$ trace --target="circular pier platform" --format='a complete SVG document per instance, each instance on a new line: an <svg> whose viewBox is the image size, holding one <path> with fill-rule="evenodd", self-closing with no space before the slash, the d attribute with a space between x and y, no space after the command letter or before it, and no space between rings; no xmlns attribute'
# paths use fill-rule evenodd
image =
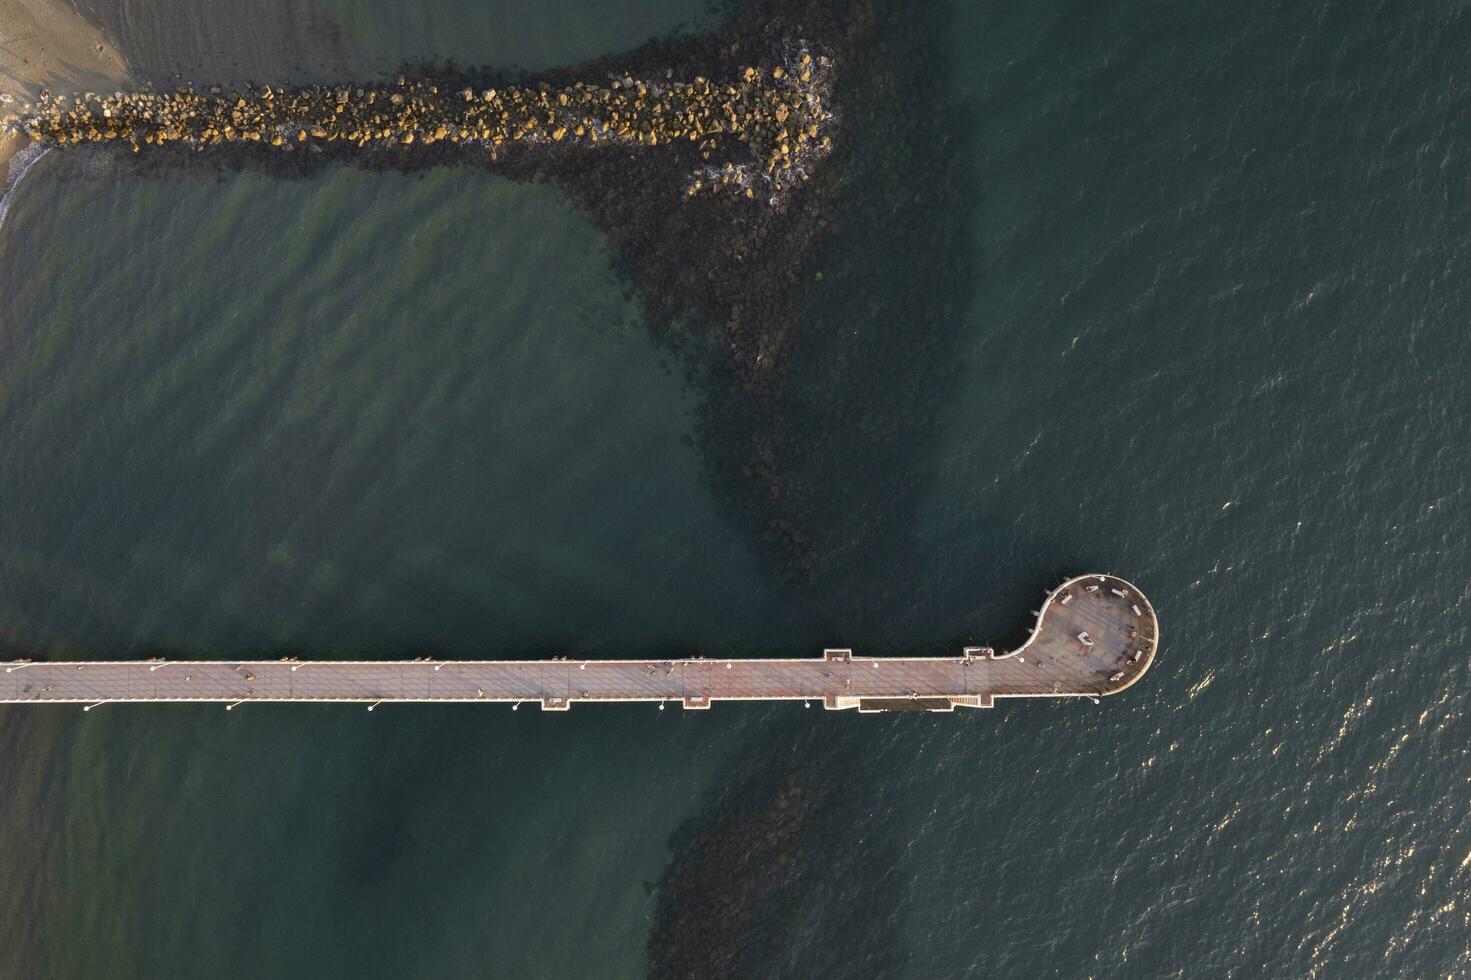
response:
<svg viewBox="0 0 1471 980"><path fill-rule="evenodd" d="M993 697L1108 696L1129 688L1149 669L1159 648L1159 624L1153 607L1137 586L1114 575L1089 574L1068 579L1050 593L1037 614L1037 622L1025 644L1005 654L992 654L991 693Z"/></svg>

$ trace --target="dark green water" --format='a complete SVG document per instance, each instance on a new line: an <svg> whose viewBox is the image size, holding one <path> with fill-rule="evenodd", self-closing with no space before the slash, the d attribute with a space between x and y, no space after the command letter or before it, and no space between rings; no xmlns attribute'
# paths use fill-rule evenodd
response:
<svg viewBox="0 0 1471 980"><path fill-rule="evenodd" d="M53 154L34 166L0 232L0 637L16 649L138 655L153 649L516 654L674 650L813 654L824 642L921 646L1012 638L1043 587L1065 572L1104 567L1138 581L1160 609L1165 647L1145 683L1104 704L1021 704L951 717L852 717L792 708L725 706L706 714L591 708L556 717L497 709L120 709L0 712L0 854L4 976L642 976L668 913L648 887L701 851L769 860L739 815L789 779L825 792L745 937L743 976L1448 976L1471 970L1465 935L1471 850L1467 766L1468 424L1467 46L1471 15L1459 5L969 2L947 8L952 94L972 121L961 157L976 189L956 372L908 458L902 548L844 581L869 633L822 621L807 593L779 584L715 503L690 437L694 394L645 331L598 230L553 191L471 173L140 179ZM303 73L427 56L544 66L620 49L704 17L703 9L599 4L321 6L311 17L258 1L203 10L184 27L161 6L121 3L100 11L140 63L229 73L240 50ZM847 302L855 339L907 334ZM874 226L912 205L897 196L868 204Z"/></svg>

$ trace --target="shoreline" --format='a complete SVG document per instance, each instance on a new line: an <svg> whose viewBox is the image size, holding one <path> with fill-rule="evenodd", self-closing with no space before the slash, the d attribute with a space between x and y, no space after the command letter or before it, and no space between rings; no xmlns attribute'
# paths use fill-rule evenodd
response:
<svg viewBox="0 0 1471 980"><path fill-rule="evenodd" d="M0 48L0 187L6 186L12 157L30 142L5 130L24 105L37 99L44 88L75 93L90 89L134 88L135 82L121 51L100 26L90 22L63 0L0 0L0 36L7 40Z"/></svg>
<svg viewBox="0 0 1471 980"><path fill-rule="evenodd" d="M22 139L20 148L12 154L6 170L0 170L0 228L3 228L15 192L23 180L30 173L30 168L49 152L49 148Z"/></svg>
<svg viewBox="0 0 1471 980"><path fill-rule="evenodd" d="M29 140L17 133L13 132L0 130L0 197L3 197L4 191L8 187L10 162L11 158L22 149L29 145ZM0 126L8 123L10 117L2 117L0 121Z"/></svg>

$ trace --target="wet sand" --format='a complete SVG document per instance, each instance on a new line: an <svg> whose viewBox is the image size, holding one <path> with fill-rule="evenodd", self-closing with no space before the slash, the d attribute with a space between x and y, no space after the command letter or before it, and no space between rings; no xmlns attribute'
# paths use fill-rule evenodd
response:
<svg viewBox="0 0 1471 980"><path fill-rule="evenodd" d="M8 133L0 133L0 188L4 188L7 184L9 172L9 162L12 156L28 142L19 135Z"/></svg>
<svg viewBox="0 0 1471 980"><path fill-rule="evenodd" d="M63 0L0 0L0 121L6 117L21 103L35 98L43 87L59 91L107 90L132 83L126 60L101 28L87 21ZM4 186L11 156L26 144L18 138L0 135L0 186Z"/></svg>

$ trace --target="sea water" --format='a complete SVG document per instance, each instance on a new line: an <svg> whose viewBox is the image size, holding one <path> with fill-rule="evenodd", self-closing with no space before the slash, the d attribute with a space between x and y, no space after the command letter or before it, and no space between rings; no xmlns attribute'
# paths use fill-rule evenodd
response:
<svg viewBox="0 0 1471 980"><path fill-rule="evenodd" d="M0 971L13 976L642 976L667 914L658 901L670 860L739 830L739 797L790 779L829 793L776 887L781 923L751 929L745 956L765 976L1451 976L1467 970L1468 789L1466 779L1468 272L1463 60L1471 19L1456 6L958 1L945 9L953 100L969 122L963 155L976 191L956 370L906 475L905 548L846 584L877 626L863 636L818 619L805 592L783 584L713 502L690 424L698 392L654 343L596 228L552 190L459 171L409 176L337 171L294 183L246 173L171 181L119 177L101 160L47 158L32 169L0 235L0 636L15 649L125 657L172 650L330 655L815 654L825 642L925 649L1015 639L1044 588L1066 573L1108 569L1136 581L1159 608L1164 649L1144 682L1105 702L1022 703L950 716L853 717L790 706L724 705L705 713L588 706L556 717L505 708L116 707L0 711L0 865L5 873ZM542 67L619 49L713 16L701 7L570 4L321 4L305 17L266 0L171 18L123 3L97 10L145 70L199 73L344 72L431 56ZM905 323L858 322L853 327L905 337Z"/></svg>

